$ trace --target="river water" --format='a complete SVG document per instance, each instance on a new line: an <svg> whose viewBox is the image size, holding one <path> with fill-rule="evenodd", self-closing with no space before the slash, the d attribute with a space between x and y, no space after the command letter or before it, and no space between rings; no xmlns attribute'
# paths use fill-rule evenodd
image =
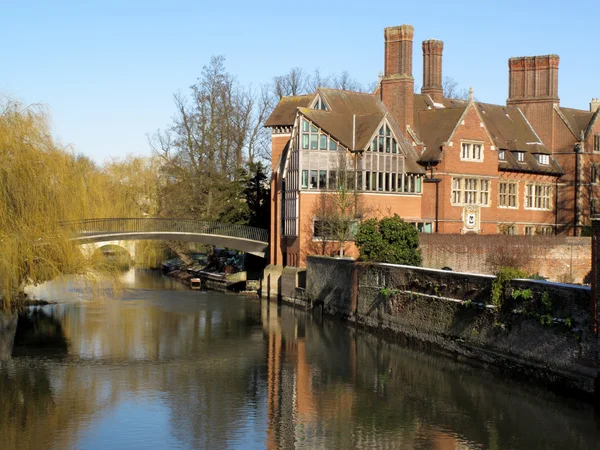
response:
<svg viewBox="0 0 600 450"><path fill-rule="evenodd" d="M74 301L82 292L67 283L46 291L45 295L69 302L34 308L17 318L5 317L0 347L0 449L233 449L237 448L426 449L600 449L600 415L588 404L467 366L453 360L411 348L394 345L330 319L240 296L193 291L157 273L137 270L128 273L122 298L97 301Z"/></svg>

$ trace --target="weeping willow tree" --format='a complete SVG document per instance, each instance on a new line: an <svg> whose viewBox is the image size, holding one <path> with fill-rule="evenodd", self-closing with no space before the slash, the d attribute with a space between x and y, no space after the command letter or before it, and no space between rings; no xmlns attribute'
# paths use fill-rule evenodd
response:
<svg viewBox="0 0 600 450"><path fill-rule="evenodd" d="M86 275L108 270L83 255L78 247L70 241L73 231L62 223L68 221L99 217L140 217L151 212L149 205L154 197L140 188L133 176L129 176L129 190L125 188L128 182L117 169L116 163L103 170L86 157L76 156L59 146L52 136L46 111L40 105L26 106L18 102L0 99L0 295L3 307L8 308L23 290L26 284L37 284L54 278L64 273ZM120 167L121 171L129 170L130 174L144 172L139 170L141 161L131 160L127 169ZM142 200L145 195L147 199L146 205Z"/></svg>

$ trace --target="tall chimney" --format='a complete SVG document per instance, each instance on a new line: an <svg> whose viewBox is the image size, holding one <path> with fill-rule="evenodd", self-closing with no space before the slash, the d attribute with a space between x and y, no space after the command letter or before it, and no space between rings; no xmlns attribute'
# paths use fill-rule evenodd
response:
<svg viewBox="0 0 600 450"><path fill-rule="evenodd" d="M515 57L509 59L509 93L508 104L515 103L520 103L530 101L551 101L555 103L559 103L558 92L558 79L559 59L559 55L543 55L545 56Z"/></svg>
<svg viewBox="0 0 600 450"><path fill-rule="evenodd" d="M406 137L408 138L407 126L413 126L414 90L414 80L412 74L412 52L414 29L410 24L393 27L389 27L384 29L385 47L385 68L384 77L381 83L381 99Z"/></svg>
<svg viewBox="0 0 600 450"><path fill-rule="evenodd" d="M423 85L420 93L430 95L434 102L441 103L444 99L442 84L442 64L443 42L439 40L431 39L422 42L423 55Z"/></svg>
<svg viewBox="0 0 600 450"><path fill-rule="evenodd" d="M519 107L546 147L553 152L557 151L555 145L554 132L553 110L555 105L559 105L558 86L559 55L534 56L510 58L508 63L509 67L509 94L506 105Z"/></svg>
<svg viewBox="0 0 600 450"><path fill-rule="evenodd" d="M592 100L590 103L590 110L591 112L595 112L599 110L600 108L600 99L598 98L592 98Z"/></svg>

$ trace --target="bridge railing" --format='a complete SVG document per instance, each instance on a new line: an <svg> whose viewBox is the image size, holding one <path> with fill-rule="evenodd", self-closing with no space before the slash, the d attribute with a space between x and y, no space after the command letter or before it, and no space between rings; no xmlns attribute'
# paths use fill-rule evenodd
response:
<svg viewBox="0 0 600 450"><path fill-rule="evenodd" d="M207 234L227 236L263 242L268 242L268 230L247 226L214 222L207 222L190 219L144 218L102 218L100 219L87 219L79 221L63 222L65 226L69 227L74 233L80 236L96 235L106 233L164 232L173 232Z"/></svg>

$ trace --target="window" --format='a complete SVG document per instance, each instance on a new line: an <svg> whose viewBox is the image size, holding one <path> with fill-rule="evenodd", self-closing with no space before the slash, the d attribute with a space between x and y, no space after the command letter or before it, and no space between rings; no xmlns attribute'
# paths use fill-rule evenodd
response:
<svg viewBox="0 0 600 450"><path fill-rule="evenodd" d="M316 170L311 170L310 173L310 189L317 189L318 185L318 171Z"/></svg>
<svg viewBox="0 0 600 450"><path fill-rule="evenodd" d="M533 226L525 226L525 235L531 236L535 235L535 227Z"/></svg>
<svg viewBox="0 0 600 450"><path fill-rule="evenodd" d="M406 193L421 193L422 187L422 179L419 175L405 174L403 178L404 178L403 183L403 191Z"/></svg>
<svg viewBox="0 0 600 450"><path fill-rule="evenodd" d="M309 149L314 150L336 150L338 149L338 144L326 134L321 131L315 126L303 118L302 120L301 148L305 150Z"/></svg>
<svg viewBox="0 0 600 450"><path fill-rule="evenodd" d="M433 231L431 222L418 222L415 224L418 231L422 233L432 233Z"/></svg>
<svg viewBox="0 0 600 450"><path fill-rule="evenodd" d="M540 234L545 235L552 235L553 233L553 227L551 226L542 226L536 231Z"/></svg>
<svg viewBox="0 0 600 450"><path fill-rule="evenodd" d="M335 170L331 170L329 171L328 184L328 188L331 190L335 190L337 187L337 173Z"/></svg>
<svg viewBox="0 0 600 450"><path fill-rule="evenodd" d="M538 163L544 165L548 165L550 161L550 159L549 155L545 154L536 154L535 156Z"/></svg>
<svg viewBox="0 0 600 450"><path fill-rule="evenodd" d="M595 215L598 214L598 200L597 198L594 198L590 199L590 213L591 215Z"/></svg>
<svg viewBox="0 0 600 450"><path fill-rule="evenodd" d="M498 204L500 207L515 208L517 207L517 183L511 182L499 182L498 186L499 194L499 202Z"/></svg>
<svg viewBox="0 0 600 450"><path fill-rule="evenodd" d="M313 107L313 109L322 110L328 110L326 102L319 96L316 101Z"/></svg>
<svg viewBox="0 0 600 450"><path fill-rule="evenodd" d="M301 186L303 189L307 189L308 187L308 170L302 170L302 175Z"/></svg>
<svg viewBox="0 0 600 450"><path fill-rule="evenodd" d="M313 239L320 240L337 240L341 237L344 237L348 240L353 240L355 235L358 230L358 221L349 219L343 220L320 218L315 218L313 224Z"/></svg>
<svg viewBox="0 0 600 450"><path fill-rule="evenodd" d="M367 151L377 152L394 153L394 154L398 152L397 141L392 137L390 127L386 124L381 126L376 137L373 140L367 149Z"/></svg>
<svg viewBox="0 0 600 450"><path fill-rule="evenodd" d="M499 150L498 155L498 159L502 161L506 160L505 159L505 150Z"/></svg>
<svg viewBox="0 0 600 450"><path fill-rule="evenodd" d="M483 160L482 144L478 143L462 143L461 156L461 160L474 161L479 161Z"/></svg>
<svg viewBox="0 0 600 450"><path fill-rule="evenodd" d="M464 181L464 197L463 204L477 204L477 189L478 179L465 178Z"/></svg>
<svg viewBox="0 0 600 450"><path fill-rule="evenodd" d="M595 135L594 138L594 143L593 148L595 152L600 152L600 135Z"/></svg>
<svg viewBox="0 0 600 450"><path fill-rule="evenodd" d="M325 170L320 170L319 173L319 189L326 189L327 187L326 182L327 184L327 171Z"/></svg>
<svg viewBox="0 0 600 450"><path fill-rule="evenodd" d="M489 205L490 182L488 179L470 178L452 178L452 189L451 196L452 204L457 205L476 205L485 206Z"/></svg>
<svg viewBox="0 0 600 450"><path fill-rule="evenodd" d="M505 224L500 224L498 227L498 231L500 234L511 235L516 235L518 234L518 230L516 225L515 224L503 223Z"/></svg>
<svg viewBox="0 0 600 450"><path fill-rule="evenodd" d="M552 186L543 184L527 184L525 187L525 209L536 209L551 210L552 208L551 200L552 192Z"/></svg>
<svg viewBox="0 0 600 450"><path fill-rule="evenodd" d="M515 158L518 162L524 162L524 156L525 152L516 151L518 152L513 152L513 154Z"/></svg>
<svg viewBox="0 0 600 450"><path fill-rule="evenodd" d="M590 182L596 184L594 183L598 183L598 174L599 176L598 165L596 164L592 164L590 170Z"/></svg>
<svg viewBox="0 0 600 450"><path fill-rule="evenodd" d="M327 150L328 145L328 138L326 135L322 134L319 135L320 139L320 144L319 149L322 150Z"/></svg>

